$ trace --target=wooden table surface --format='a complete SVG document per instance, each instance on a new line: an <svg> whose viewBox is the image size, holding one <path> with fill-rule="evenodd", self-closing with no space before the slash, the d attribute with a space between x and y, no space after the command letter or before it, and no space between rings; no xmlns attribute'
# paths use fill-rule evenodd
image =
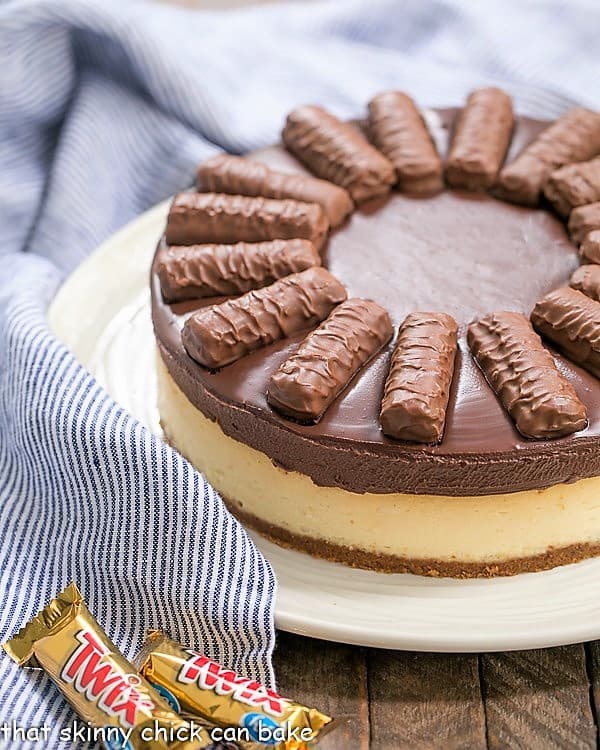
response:
<svg viewBox="0 0 600 750"><path fill-rule="evenodd" d="M279 632L274 661L280 693L318 708L333 716L348 715L351 721L322 739L318 750L394 750L439 748L445 750L514 749L533 750L598 748L597 716L600 709L600 642L532 651L484 654L429 654L360 648L310 639Z"/></svg>

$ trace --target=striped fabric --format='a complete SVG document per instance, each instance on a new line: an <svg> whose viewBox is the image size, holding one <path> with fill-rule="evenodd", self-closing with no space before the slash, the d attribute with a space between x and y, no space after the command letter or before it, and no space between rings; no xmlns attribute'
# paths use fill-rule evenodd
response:
<svg viewBox="0 0 600 750"><path fill-rule="evenodd" d="M147 626L164 628L176 639L201 647L220 661L272 683L270 656L274 639L272 614L276 583L271 568L196 471L117 406L46 329L45 310L58 282L115 229L192 179L194 165L220 147L238 153L275 140L286 111L304 101L321 101L343 116L357 116L373 93L391 87L406 89L427 105L455 104L473 87L485 82L503 85L514 94L519 112L552 118L574 102L600 106L597 53L600 5L568 2L525 3L515 0L492 4L458 0L378 0L268 6L232 13L199 13L122 0L13 0L0 5L0 359L0 639L13 633L71 579L75 579L103 625L126 654L133 655ZM72 747L59 738L74 716L43 673L18 669L4 655L0 659L0 748ZM2 722L14 721L22 727L52 726L52 735L40 744L2 731Z"/></svg>

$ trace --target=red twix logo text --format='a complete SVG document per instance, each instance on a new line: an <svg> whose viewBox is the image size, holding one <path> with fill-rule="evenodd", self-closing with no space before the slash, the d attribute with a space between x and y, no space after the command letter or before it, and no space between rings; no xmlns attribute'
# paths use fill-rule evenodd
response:
<svg viewBox="0 0 600 750"><path fill-rule="evenodd" d="M97 638L94 633L84 629L75 635L76 640L80 643L68 660L61 673L61 678L66 682L73 685L76 691L94 703L108 715L118 717L120 723L129 727L135 726L138 710L151 710L156 706L146 693L139 690L141 679L139 675L120 672L110 661L103 658L111 652Z"/></svg>
<svg viewBox="0 0 600 750"><path fill-rule="evenodd" d="M209 689L220 695L231 695L234 699L251 706L260 707L267 713L277 716L283 715L285 700L275 692L255 681L239 675L232 670L226 669L201 653L191 650L186 650L190 657L183 665L177 677L178 681L185 684L197 683L202 689Z"/></svg>

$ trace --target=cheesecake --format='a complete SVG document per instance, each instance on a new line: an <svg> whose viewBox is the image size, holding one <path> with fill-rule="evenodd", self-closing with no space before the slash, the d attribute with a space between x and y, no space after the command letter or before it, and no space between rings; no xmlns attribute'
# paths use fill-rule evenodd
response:
<svg viewBox="0 0 600 750"><path fill-rule="evenodd" d="M197 190L176 196L150 272L152 316L157 347L158 405L165 438L203 473L241 522L278 544L343 564L385 572L457 577L498 576L546 569L600 554L600 383L581 351L596 344L590 332L597 302L568 282L583 260L566 228L564 199L558 212L543 191L549 176L534 164L552 162L550 173L600 152L600 116L585 109L570 130L581 128L586 144L569 153L555 124L512 115L509 97L494 88L468 100L465 108L420 112L406 95L385 95L370 104L367 123L342 123L318 106L291 113L280 144L199 167ZM586 297L578 347L564 344L568 337L556 315L545 314L556 289Z"/></svg>

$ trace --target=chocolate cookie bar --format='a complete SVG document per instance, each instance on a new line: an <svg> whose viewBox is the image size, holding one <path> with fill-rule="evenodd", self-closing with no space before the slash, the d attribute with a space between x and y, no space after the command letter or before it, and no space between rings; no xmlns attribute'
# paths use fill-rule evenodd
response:
<svg viewBox="0 0 600 750"><path fill-rule="evenodd" d="M383 154L388 158L395 168L398 190L426 195L443 189L443 167L441 159L423 118L410 96L398 91L390 91L378 95L369 102L369 130L372 141Z"/></svg>
<svg viewBox="0 0 600 750"><path fill-rule="evenodd" d="M565 113L522 150L515 160L501 170L496 191L500 198L520 204L534 206L538 203L541 192L553 171L567 164L588 160L600 152L600 114L584 108L574 108Z"/></svg>
<svg viewBox="0 0 600 750"><path fill-rule="evenodd" d="M518 312L495 312L469 325L467 339L472 353L490 385L515 423L519 432L526 437L537 439L559 438L582 429L587 425L586 408L579 399L572 385L558 369L552 355L545 348L526 317Z"/></svg>
<svg viewBox="0 0 600 750"><path fill-rule="evenodd" d="M571 360L586 369L594 375L600 378L600 303L590 298L580 291L567 287L561 287L542 298L535 306L531 316L532 323L538 332L550 341Z"/></svg>
<svg viewBox="0 0 600 750"><path fill-rule="evenodd" d="M389 192L396 179L393 165L386 157L374 148L352 124L343 122L319 106L307 105L294 110L288 117L282 133L283 142L288 149L315 174L347 189L356 204Z"/></svg>
<svg viewBox="0 0 600 750"><path fill-rule="evenodd" d="M600 300L600 266L596 265L582 265L571 276L569 283L572 288L582 292L587 296L595 300Z"/></svg>
<svg viewBox="0 0 600 750"><path fill-rule="evenodd" d="M302 422L316 422L355 375L391 338L393 331L388 313L373 301L352 298L340 304L320 326L306 337L296 352L289 357L271 377L268 387L267 398L272 407L283 414Z"/></svg>
<svg viewBox="0 0 600 750"><path fill-rule="evenodd" d="M167 220L166 241L168 245L186 245L204 243L235 243L239 241L256 242L277 239L289 239L298 238L311 240L319 250L325 241L330 224L319 204L301 202L290 199L282 200L215 193L199 193L185 192L177 195L172 203Z"/></svg>
<svg viewBox="0 0 600 750"><path fill-rule="evenodd" d="M380 415L380 421L384 434L395 439L428 443L437 442L442 439L457 347L457 325L455 320L447 314L428 312L416 312L408 315L400 327L397 342L392 355L389 373L386 380Z"/></svg>
<svg viewBox="0 0 600 750"><path fill-rule="evenodd" d="M189 299L222 295L238 294L263 287L282 277L305 270L310 267L321 264L320 254L309 240L293 239L251 243L242 242L231 245L219 245L213 244L163 247L157 258L157 271L164 299L171 302Z"/></svg>
<svg viewBox="0 0 600 750"><path fill-rule="evenodd" d="M326 318L335 306L346 299L347 294L344 286L323 267L314 267L299 273L290 275L264 288L246 293L240 297L200 310L189 317L185 322L182 333L182 341L189 356L207 368L216 369L235 361L255 350L316 324Z"/></svg>
<svg viewBox="0 0 600 750"><path fill-rule="evenodd" d="M600 230L600 202L596 202L590 204L574 208L569 217L568 228L571 237L577 244L582 243L586 235L595 230Z"/></svg>
<svg viewBox="0 0 600 750"><path fill-rule="evenodd" d="M491 187L495 182L508 148L514 126L512 103L510 96L498 88L492 87L475 90L469 95L466 105L457 118L445 170L446 181L452 187L475 191L482 191Z"/></svg>
<svg viewBox="0 0 600 750"><path fill-rule="evenodd" d="M565 217L576 207L600 201L600 157L588 161L567 165L553 172L544 187L544 194L554 206L558 213Z"/></svg>
<svg viewBox="0 0 600 750"><path fill-rule="evenodd" d="M274 170L259 162L243 157L222 154L212 158L200 165L197 171L197 188L201 191L266 197L276 199L292 199L321 205L332 227L340 226L354 208L351 197L345 189L328 181L297 173L288 173Z"/></svg>
<svg viewBox="0 0 600 750"><path fill-rule="evenodd" d="M579 254L582 263L593 263L600 264L600 229L590 231L584 235L579 248Z"/></svg>

